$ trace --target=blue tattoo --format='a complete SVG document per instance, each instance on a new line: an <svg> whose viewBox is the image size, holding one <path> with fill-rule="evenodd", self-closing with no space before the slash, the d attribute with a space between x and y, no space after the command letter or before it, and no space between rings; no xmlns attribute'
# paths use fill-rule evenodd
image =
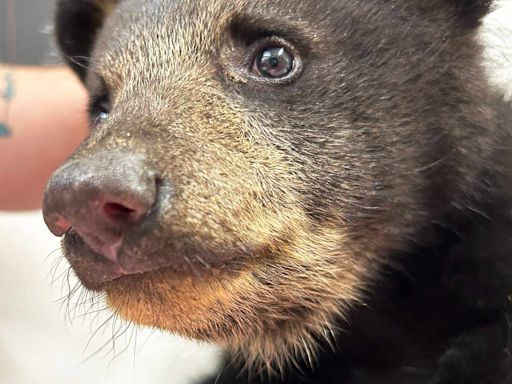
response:
<svg viewBox="0 0 512 384"><path fill-rule="evenodd" d="M11 132L7 126L7 125L1 122L0 123L0 137L7 137L11 136L12 133Z"/></svg>
<svg viewBox="0 0 512 384"><path fill-rule="evenodd" d="M5 90L0 96L0 98L4 100L5 106L5 122L0 121L0 138L5 137L10 137L12 134L8 126L9 116L9 109L11 100L15 97L15 90L13 76L10 72L5 75Z"/></svg>
<svg viewBox="0 0 512 384"><path fill-rule="evenodd" d="M5 76L6 88L3 97L6 102L10 102L13 98L15 93L14 92L14 83L13 76L11 73L7 73Z"/></svg>

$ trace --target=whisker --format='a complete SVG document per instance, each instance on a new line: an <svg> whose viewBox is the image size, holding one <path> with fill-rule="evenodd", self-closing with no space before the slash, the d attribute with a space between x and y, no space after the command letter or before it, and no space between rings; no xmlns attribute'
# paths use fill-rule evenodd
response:
<svg viewBox="0 0 512 384"><path fill-rule="evenodd" d="M199 261L204 267L211 270L212 268L210 264L205 261L198 255L194 255L195 259Z"/></svg>
<svg viewBox="0 0 512 384"><path fill-rule="evenodd" d="M116 315L115 313L112 313L105 321L101 323L99 327L93 332L85 346L83 354L84 353L85 354L90 344L94 338L108 323L108 322L112 320ZM89 356L84 362L89 360L92 356ZM100 351L96 351L93 355L97 354ZM111 341L109 339L109 341L106 345ZM104 347L105 346L103 346L100 350Z"/></svg>
<svg viewBox="0 0 512 384"><path fill-rule="evenodd" d="M124 330L120 333L115 335L112 340L113 346L112 350L113 354L113 355L111 359L108 364L108 367L110 367L114 360L128 350L132 339L133 333L133 329L131 320L124 328ZM115 353L115 346L116 340L120 338L124 335L126 335L127 331L131 328L132 329L132 333L129 339L126 343L126 345L119 353Z"/></svg>
<svg viewBox="0 0 512 384"><path fill-rule="evenodd" d="M191 269L194 274L195 274L198 279L202 279L203 277L200 273L195 267L188 257L185 255L183 256L185 260Z"/></svg>
<svg viewBox="0 0 512 384"><path fill-rule="evenodd" d="M95 61L89 57L83 56L74 56L64 55L63 53L63 57L65 57L65 59L81 68L85 69L89 69L88 68L86 65L79 61L77 60L80 60L90 64L90 63L94 63Z"/></svg>
<svg viewBox="0 0 512 384"><path fill-rule="evenodd" d="M59 247L51 251L50 252L43 260L41 263L42 264L46 263L50 257L56 253L56 252L61 251L61 248Z"/></svg>

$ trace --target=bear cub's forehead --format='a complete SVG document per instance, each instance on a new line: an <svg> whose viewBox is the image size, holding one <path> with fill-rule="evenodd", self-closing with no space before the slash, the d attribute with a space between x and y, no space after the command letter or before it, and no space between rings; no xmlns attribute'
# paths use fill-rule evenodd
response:
<svg viewBox="0 0 512 384"><path fill-rule="evenodd" d="M97 42L93 60L102 71L115 77L123 77L131 67L136 74L149 73L161 74L163 70L176 72L186 70L187 66L196 67L198 63L207 66L212 64L221 50L230 44L232 37L240 29L255 38L267 35L275 35L286 38L305 53L310 52L319 57L335 56L339 58L340 49L346 56L361 56L384 44L388 50L398 45L416 50L419 46L432 45L431 41L443 39L450 26L447 16L434 6L418 8L416 1L392 0L387 2L342 0L326 1L297 0L292 2L285 0L266 0L255 2L251 0L124 0L109 13Z"/></svg>
<svg viewBox="0 0 512 384"><path fill-rule="evenodd" d="M336 15L340 10L342 1L335 1L320 5L308 0L295 0L292 5L287 1L278 0L274 1L265 0L256 2L245 0L178 0L174 1L156 0L152 1L142 0L128 0L120 2L113 11L106 23L104 30L104 42L111 45L115 40L132 42L142 37L155 41L163 37L174 40L174 43L202 45L203 48L209 48L208 43L230 32L229 28L234 24L245 23L247 27L253 28L266 33L299 32L313 36L324 28L337 28L337 17L327 17L331 13ZM144 41L147 45L152 41ZM350 12L345 7L344 12Z"/></svg>

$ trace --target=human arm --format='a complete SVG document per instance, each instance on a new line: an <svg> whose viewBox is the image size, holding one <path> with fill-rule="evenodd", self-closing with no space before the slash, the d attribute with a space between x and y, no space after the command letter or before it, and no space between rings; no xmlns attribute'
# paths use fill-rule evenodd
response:
<svg viewBox="0 0 512 384"><path fill-rule="evenodd" d="M0 210L19 210L36 209L40 207L45 184L51 174L74 150L87 135L88 127L86 109L86 93L79 81L68 69L61 67L27 67L0 65L0 96L5 95L10 81L11 93L10 101L0 97L0 121L8 130L0 134Z"/></svg>

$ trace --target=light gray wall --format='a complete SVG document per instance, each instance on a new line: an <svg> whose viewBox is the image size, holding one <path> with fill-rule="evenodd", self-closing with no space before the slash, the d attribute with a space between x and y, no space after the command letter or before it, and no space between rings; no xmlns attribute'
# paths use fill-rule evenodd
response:
<svg viewBox="0 0 512 384"><path fill-rule="evenodd" d="M47 63L55 60L52 55L53 38L49 27L52 23L55 0L0 0L0 61L8 62L14 62L22 64L36 64ZM9 21L8 4L13 4L15 12L15 18L16 52L16 57L9 57L8 48L8 31Z"/></svg>

